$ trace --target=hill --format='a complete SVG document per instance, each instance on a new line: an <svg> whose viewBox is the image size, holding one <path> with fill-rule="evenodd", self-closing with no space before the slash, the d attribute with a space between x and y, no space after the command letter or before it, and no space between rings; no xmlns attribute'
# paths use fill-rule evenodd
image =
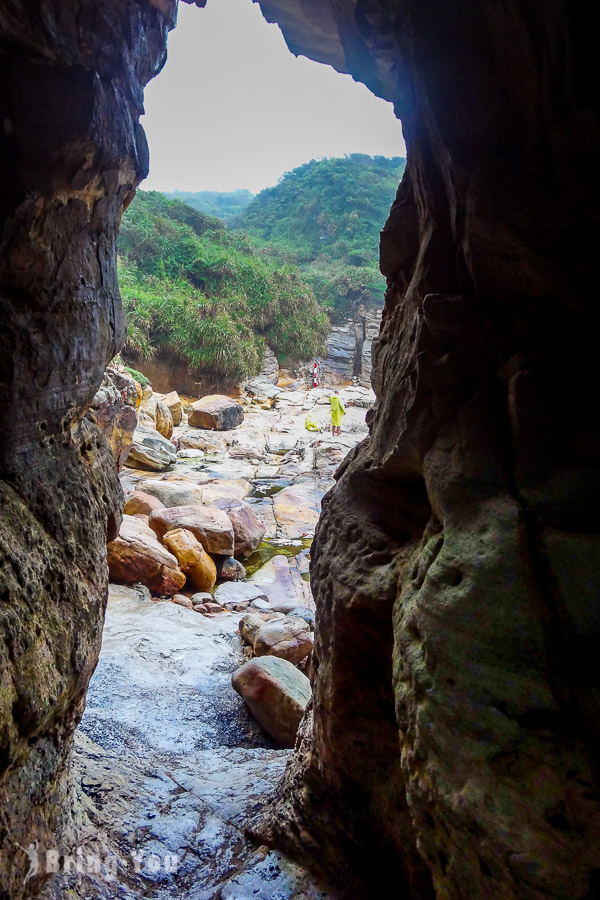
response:
<svg viewBox="0 0 600 900"><path fill-rule="evenodd" d="M353 154L345 157L314 160L286 174L277 185L261 192L232 224L232 228L243 229L266 256L297 265L313 289L321 305L335 315L349 312L355 301L381 302L385 285L377 265L379 233L387 217L405 166L405 159Z"/></svg>
<svg viewBox="0 0 600 900"><path fill-rule="evenodd" d="M259 255L245 235L229 232L221 220L198 213L180 200L169 200L159 193L139 191L123 217L118 245L120 289L129 324L127 350L147 359L160 350L184 361L193 369L233 379L257 374L262 364L265 341L280 358L287 356L309 358L320 353L327 330L327 317L319 308L312 291L293 266L279 264Z"/></svg>
<svg viewBox="0 0 600 900"><path fill-rule="evenodd" d="M255 195L247 190L238 190L230 192L209 191L189 192L177 190L173 193L163 192L167 198L181 200L193 208L209 216L218 217L228 224L241 214L253 199Z"/></svg>

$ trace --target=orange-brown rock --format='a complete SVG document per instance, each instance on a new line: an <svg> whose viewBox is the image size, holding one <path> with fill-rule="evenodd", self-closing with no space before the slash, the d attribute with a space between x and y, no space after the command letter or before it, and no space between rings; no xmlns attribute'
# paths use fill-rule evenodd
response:
<svg viewBox="0 0 600 900"><path fill-rule="evenodd" d="M176 391L172 391L164 395L163 402L170 411L171 413L174 426L178 426L182 420L183 408L181 399Z"/></svg>
<svg viewBox="0 0 600 900"><path fill-rule="evenodd" d="M163 538L163 543L173 554L177 559L188 580L193 588L198 591L207 592L213 588L216 582L217 572L215 564L202 545L190 531L180 528L167 532Z"/></svg>
<svg viewBox="0 0 600 900"><path fill-rule="evenodd" d="M234 548L234 534L231 522L227 515L220 510L211 508L193 505L153 511L150 517L149 524L158 537L162 538L168 531L183 528L191 532L203 546L207 553L232 556Z"/></svg>
<svg viewBox="0 0 600 900"><path fill-rule="evenodd" d="M158 432L166 438L170 439L173 433L174 421L170 410L164 402L159 399L156 404L156 428Z"/></svg>
<svg viewBox="0 0 600 900"><path fill-rule="evenodd" d="M153 510L165 508L164 504L155 497L141 490L135 490L127 499L124 506L124 514L131 515L142 514L148 517Z"/></svg>
<svg viewBox="0 0 600 900"><path fill-rule="evenodd" d="M224 395L207 395L189 406L188 419L190 426L207 429L220 431L232 429L240 425L244 418L243 408L239 402Z"/></svg>
<svg viewBox="0 0 600 900"><path fill-rule="evenodd" d="M131 584L139 582L147 586L153 593L169 595L175 595L185 584L186 578L179 566L176 558L161 545L152 529L133 516L124 515L119 536L108 545L108 561L110 578L114 583Z"/></svg>

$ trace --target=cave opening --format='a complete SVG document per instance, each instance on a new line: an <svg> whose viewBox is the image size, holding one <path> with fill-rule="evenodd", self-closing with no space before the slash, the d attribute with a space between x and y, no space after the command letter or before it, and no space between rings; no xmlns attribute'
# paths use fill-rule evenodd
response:
<svg viewBox="0 0 600 900"><path fill-rule="evenodd" d="M268 884L316 897L324 893L292 859L308 864L343 894L381 896L382 873L407 897L589 898L596 892L599 868L598 688L592 661L599 634L598 412L587 396L595 385L598 128L589 33L578 3L455 4L451 13L440 3L260 0L266 17L280 23L290 48L347 72L395 105L405 126L409 163L381 238L381 264L388 283L381 327L373 341L373 384L377 402L368 412L369 434L346 455L321 446L313 459L336 469L335 484L324 499L311 564L320 628L315 639L313 693L293 754L249 738L240 753L241 722L224 709L204 734L174 726L169 695L157 691L148 674L178 673L178 703L193 723L201 677L208 695L225 681L213 644L234 650L216 615L180 639L185 609L172 602L163 618L146 595L147 635L140 639L127 616L104 642L121 674L128 668L139 694L117 677L123 715L99 754L93 730L81 734L71 766L71 745L98 657L106 600L106 542L119 528L123 496L110 448L100 434L101 404L87 415L106 367L125 338L115 267L118 224L149 164L140 122L144 86L161 67L177 4L171 0L43 0L38 5L9 0L0 7L0 172L1 180L0 295L2 322L0 485L0 784L0 893L9 898L109 895L115 886L114 859L126 850L119 891L207 897L197 872L212 872L211 897L270 895ZM314 515L315 494L283 480L307 462L283 433L269 436L264 452L285 459L290 471L263 492L284 519L299 508ZM261 589L267 598L298 547L285 545ZM196 466L193 497L212 490L200 467L226 455L215 444ZM165 751L177 749L181 763L176 773L144 750L147 736ZM255 446L236 445L229 480L242 480ZM103 388L131 410L138 405L125 380ZM180 848L180 825L195 835L176 874L169 869ZM245 869L243 827L264 843ZM97 737L106 731L101 705L91 699ZM113 679L100 665L95 674L99 697ZM165 527L174 513L164 504L150 513ZM132 515L130 545L147 526ZM166 555L155 577L174 578ZM176 479L163 480L163 494L182 490ZM119 640L145 664L133 668ZM110 831L115 805L121 817L118 835ZM143 872L131 849L145 850ZM220 790L228 780L244 795Z"/></svg>

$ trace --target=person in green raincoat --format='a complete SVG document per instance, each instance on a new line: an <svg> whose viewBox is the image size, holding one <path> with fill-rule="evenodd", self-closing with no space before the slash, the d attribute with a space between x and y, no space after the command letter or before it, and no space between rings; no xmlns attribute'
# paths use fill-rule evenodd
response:
<svg viewBox="0 0 600 900"><path fill-rule="evenodd" d="M339 392L337 389L334 394L330 396L332 429L332 435L340 435L341 427L341 421L344 414L345 416L345 408L339 396Z"/></svg>

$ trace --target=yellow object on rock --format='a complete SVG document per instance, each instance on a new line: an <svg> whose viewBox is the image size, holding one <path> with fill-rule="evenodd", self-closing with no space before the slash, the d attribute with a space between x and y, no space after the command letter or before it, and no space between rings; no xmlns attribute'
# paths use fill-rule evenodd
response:
<svg viewBox="0 0 600 900"><path fill-rule="evenodd" d="M320 426L311 413L308 413L305 418L305 428L310 431L320 431Z"/></svg>

